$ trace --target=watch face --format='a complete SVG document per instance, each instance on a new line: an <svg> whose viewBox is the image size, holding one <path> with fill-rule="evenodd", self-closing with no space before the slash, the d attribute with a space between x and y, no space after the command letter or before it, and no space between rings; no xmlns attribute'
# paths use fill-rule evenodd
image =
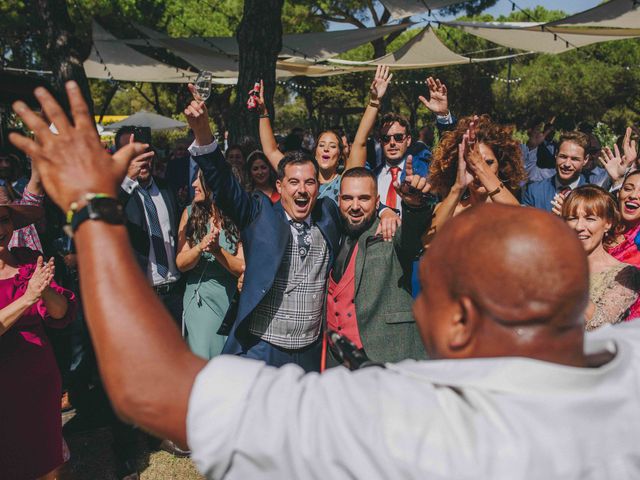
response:
<svg viewBox="0 0 640 480"><path fill-rule="evenodd" d="M116 224L120 224L124 223L124 213L121 204L116 200L112 198L95 198L90 202L91 210L90 218L95 219L100 219L108 223Z"/></svg>

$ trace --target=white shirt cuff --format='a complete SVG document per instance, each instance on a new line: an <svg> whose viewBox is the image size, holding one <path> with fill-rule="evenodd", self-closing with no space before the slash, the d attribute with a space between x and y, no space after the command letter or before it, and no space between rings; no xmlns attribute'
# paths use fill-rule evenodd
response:
<svg viewBox="0 0 640 480"><path fill-rule="evenodd" d="M202 146L196 145L195 141L189 146L188 151L193 157L198 156L209 154L213 152L217 149L218 145L215 139L213 142L207 145Z"/></svg>
<svg viewBox="0 0 640 480"><path fill-rule="evenodd" d="M448 125L453 123L453 118L450 111L445 115L436 115L436 120L438 123Z"/></svg>
<svg viewBox="0 0 640 480"><path fill-rule="evenodd" d="M125 177L121 184L121 188L128 194L132 194L135 189L139 185L137 181L130 178L129 177Z"/></svg>

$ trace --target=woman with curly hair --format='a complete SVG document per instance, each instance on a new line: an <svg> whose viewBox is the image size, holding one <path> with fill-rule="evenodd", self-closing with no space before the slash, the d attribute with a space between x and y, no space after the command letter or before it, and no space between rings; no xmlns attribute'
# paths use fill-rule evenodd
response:
<svg viewBox="0 0 640 480"><path fill-rule="evenodd" d="M606 249L615 244L616 237L624 226L621 222L621 216L614 197L602 188L594 185L583 185L573 190L562 205L562 216L570 227L575 231L584 248L588 258L590 278L590 304L585 314L586 330L591 330L608 323L617 323L623 320L638 317L638 289L640 285L640 275L636 267L618 260Z"/></svg>
<svg viewBox="0 0 640 480"><path fill-rule="evenodd" d="M244 258L238 230L231 220L222 214L213 202L211 194L206 187L201 170L193 184L195 193L192 204L186 208L180 221L176 265L181 272L188 272L183 305L183 328L186 327L188 344L193 352L205 359L209 359L221 353L227 337L217 334L236 290L237 280L244 270Z"/></svg>
<svg viewBox="0 0 640 480"><path fill-rule="evenodd" d="M444 200L435 207L431 228L423 237L423 243L426 248L448 219L475 205L490 202L519 205L515 194L526 177L523 166L519 142L512 137L512 128L495 124L487 115L461 118L454 130L445 133L434 153L430 169L430 182L432 186L432 192L439 194Z"/></svg>

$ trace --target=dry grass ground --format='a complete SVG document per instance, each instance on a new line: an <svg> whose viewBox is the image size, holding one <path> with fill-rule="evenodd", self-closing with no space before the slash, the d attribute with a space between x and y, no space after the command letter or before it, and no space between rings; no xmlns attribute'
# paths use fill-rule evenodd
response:
<svg viewBox="0 0 640 480"><path fill-rule="evenodd" d="M117 480L111 433L108 428L102 428L90 432L74 434L65 438L71 452L71 459L64 467L60 473L59 480ZM193 463L189 458L177 458L163 451L155 452L150 452L146 441L143 435L139 435L137 464L142 480L202 480ZM72 418L73 414L64 414L63 423Z"/></svg>

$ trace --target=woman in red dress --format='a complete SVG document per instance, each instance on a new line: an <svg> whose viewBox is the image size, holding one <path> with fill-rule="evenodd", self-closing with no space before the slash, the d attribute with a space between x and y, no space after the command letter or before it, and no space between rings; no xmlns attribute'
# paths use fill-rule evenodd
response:
<svg viewBox="0 0 640 480"><path fill-rule="evenodd" d="M37 252L24 248L9 250L8 246L14 230L31 224L43 215L42 207L11 204L5 187L0 187L0 385L3 391L0 400L0 479L31 480L38 478L49 478L63 462L63 445L60 414L61 380L50 343L44 331L44 324L53 327L64 327L73 319L75 311L75 299L72 293L55 284L53 261L45 262Z"/></svg>

